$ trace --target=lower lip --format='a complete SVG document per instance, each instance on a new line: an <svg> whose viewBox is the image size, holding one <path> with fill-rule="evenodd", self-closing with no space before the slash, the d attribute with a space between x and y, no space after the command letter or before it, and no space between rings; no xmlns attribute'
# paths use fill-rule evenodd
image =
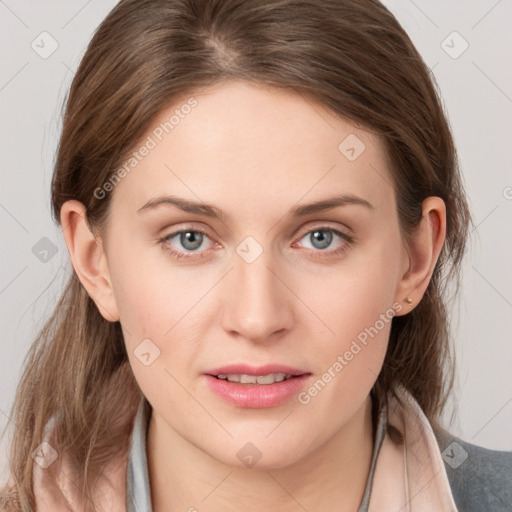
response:
<svg viewBox="0 0 512 512"><path fill-rule="evenodd" d="M293 377L287 380L270 384L242 384L218 378L208 375L204 376L211 390L226 401L238 407L245 408L266 408L279 406L287 401L292 397L300 392L310 375L306 374L297 377Z"/></svg>

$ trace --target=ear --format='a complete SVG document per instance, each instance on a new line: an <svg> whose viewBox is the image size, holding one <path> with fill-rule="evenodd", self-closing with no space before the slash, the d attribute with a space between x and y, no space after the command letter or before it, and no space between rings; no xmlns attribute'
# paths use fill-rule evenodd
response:
<svg viewBox="0 0 512 512"><path fill-rule="evenodd" d="M101 239L93 234L90 229L86 217L86 207L81 203L74 200L69 200L62 205L60 213L60 220L66 245L75 271L78 277L97 307L100 313L107 321L114 322L119 320L118 308L114 297L107 260Z"/></svg>
<svg viewBox="0 0 512 512"><path fill-rule="evenodd" d="M404 271L398 285L395 300L404 306L395 314L399 316L406 314L414 308L421 300L428 286L446 237L446 209L444 201L438 197L429 197L422 202L422 218L405 251L404 266ZM411 299L410 305L407 299Z"/></svg>

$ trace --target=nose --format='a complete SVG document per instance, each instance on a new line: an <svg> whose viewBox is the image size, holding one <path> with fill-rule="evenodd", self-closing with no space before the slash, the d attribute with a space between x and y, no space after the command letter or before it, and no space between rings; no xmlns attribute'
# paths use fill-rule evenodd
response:
<svg viewBox="0 0 512 512"><path fill-rule="evenodd" d="M222 323L224 328L230 335L260 343L275 340L291 329L294 322L293 301L293 296L285 284L286 277L272 261L268 251L264 251L255 261L248 263L237 254L233 255L234 267L225 281L222 292L223 302Z"/></svg>

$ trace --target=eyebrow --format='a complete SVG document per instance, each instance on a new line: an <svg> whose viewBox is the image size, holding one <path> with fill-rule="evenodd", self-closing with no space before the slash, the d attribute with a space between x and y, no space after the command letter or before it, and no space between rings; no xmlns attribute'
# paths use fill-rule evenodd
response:
<svg viewBox="0 0 512 512"><path fill-rule="evenodd" d="M161 196L150 200L137 210L139 214L149 210L153 210L163 205L173 205L188 213L202 215L223 221L227 219L228 215L220 209L212 205L201 202L197 202L174 196ZM375 208L366 200L353 194L343 194L324 199L319 201L297 206L292 209L287 213L293 217L300 217L346 205L358 205L371 209Z"/></svg>

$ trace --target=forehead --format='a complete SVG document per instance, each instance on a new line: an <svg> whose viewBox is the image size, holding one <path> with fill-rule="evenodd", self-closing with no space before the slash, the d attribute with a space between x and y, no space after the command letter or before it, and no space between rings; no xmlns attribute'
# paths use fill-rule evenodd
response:
<svg viewBox="0 0 512 512"><path fill-rule="evenodd" d="M223 210L238 209L257 211L266 203L267 208L281 205L289 207L304 198L306 203L333 192L360 195L376 206L394 200L382 142L377 136L330 112L314 101L297 92L231 80L182 97L157 115L135 149L134 166L116 187L113 202L128 207L138 208L153 197L167 193L220 205Z"/></svg>

